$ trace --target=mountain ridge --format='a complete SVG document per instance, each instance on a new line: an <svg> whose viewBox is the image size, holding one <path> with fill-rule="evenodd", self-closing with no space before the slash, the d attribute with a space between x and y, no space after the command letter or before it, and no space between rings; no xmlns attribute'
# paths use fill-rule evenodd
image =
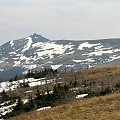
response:
<svg viewBox="0 0 120 120"><path fill-rule="evenodd" d="M82 41L68 40L51 40L40 35L36 33L33 34L28 37L16 40L10 41L0 46L0 78L6 78L4 79L10 78L17 74L21 74L25 72L29 69L38 69L40 70L45 68L46 67L50 67L54 69L58 69L63 72L65 69L69 71L69 70L74 69L75 71L78 70L91 67L103 65L103 66L113 62L118 61L116 62L119 66L120 52L120 40L119 38L109 39L89 40Z"/></svg>

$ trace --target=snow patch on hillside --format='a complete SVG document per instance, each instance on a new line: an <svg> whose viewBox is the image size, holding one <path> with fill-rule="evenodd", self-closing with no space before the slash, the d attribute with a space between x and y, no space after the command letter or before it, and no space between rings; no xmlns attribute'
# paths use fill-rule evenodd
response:
<svg viewBox="0 0 120 120"><path fill-rule="evenodd" d="M60 55L64 53L65 53L66 49L73 49L71 48L75 45L65 45L65 46L61 44L55 44L54 42L48 43L50 42L44 42L46 43L38 42L40 43L36 43L32 45L34 49L34 47L38 47L41 48L37 50L37 54L39 58L44 59L44 56L48 56L51 60L52 57L53 59L55 54ZM70 54L72 54L71 52Z"/></svg>
<svg viewBox="0 0 120 120"><path fill-rule="evenodd" d="M64 53L68 55L70 54L74 54L75 51L70 51L72 52Z"/></svg>
<svg viewBox="0 0 120 120"><path fill-rule="evenodd" d="M20 87L20 83L28 83L29 86L32 87L40 85L50 84L49 83L55 82L55 79L52 79L48 80L47 78L47 80L44 78L37 79L31 78L27 78L29 79L24 79L16 81L11 82L9 81L5 82L1 82L0 85L0 92L4 91L2 90L9 91L9 90L13 91Z"/></svg>
<svg viewBox="0 0 120 120"><path fill-rule="evenodd" d="M64 65L61 64L59 65L51 65L51 67L54 71L55 70L61 67L62 66Z"/></svg>
<svg viewBox="0 0 120 120"><path fill-rule="evenodd" d="M0 107L0 114L4 116L5 115L8 113L12 112L14 106L16 106L16 103L13 104L8 106L4 106Z"/></svg>
<svg viewBox="0 0 120 120"><path fill-rule="evenodd" d="M11 48L13 45L14 47L14 42L12 41L10 41Z"/></svg>
<svg viewBox="0 0 120 120"><path fill-rule="evenodd" d="M94 62L96 61L92 58L88 58L84 60L74 60L72 61L78 63L85 62Z"/></svg>
<svg viewBox="0 0 120 120"><path fill-rule="evenodd" d="M31 46L33 42L31 37L27 37L29 38L25 38L29 41L28 42L26 46L23 47L25 48L21 51L24 52L30 49Z"/></svg>
<svg viewBox="0 0 120 120"><path fill-rule="evenodd" d="M3 63L5 61L0 60L0 63Z"/></svg>
<svg viewBox="0 0 120 120"><path fill-rule="evenodd" d="M18 54L15 52L11 52L8 54Z"/></svg>
<svg viewBox="0 0 120 120"><path fill-rule="evenodd" d="M83 60L73 60L73 62L79 63L85 61Z"/></svg>
<svg viewBox="0 0 120 120"><path fill-rule="evenodd" d="M33 69L39 66L35 64L31 65L33 64L29 65L23 65L22 67L26 69Z"/></svg>
<svg viewBox="0 0 120 120"><path fill-rule="evenodd" d="M88 96L88 94L80 94L82 95L77 95L76 98L82 98Z"/></svg>
<svg viewBox="0 0 120 120"><path fill-rule="evenodd" d="M109 54L113 53L113 50L109 50L103 51L99 50L101 51L96 51L89 53L89 56L94 56L92 55L98 56L102 56L102 54Z"/></svg>
<svg viewBox="0 0 120 120"><path fill-rule="evenodd" d="M65 65L65 67L70 67L71 68L75 66L76 65Z"/></svg>
<svg viewBox="0 0 120 120"><path fill-rule="evenodd" d="M32 93L34 91L32 90L28 90L30 91L26 91L25 93Z"/></svg>
<svg viewBox="0 0 120 120"><path fill-rule="evenodd" d="M14 60L19 60L19 57L15 57L17 58L11 58Z"/></svg>
<svg viewBox="0 0 120 120"><path fill-rule="evenodd" d="M120 52L120 49L114 49L116 50L112 50L115 52Z"/></svg>
<svg viewBox="0 0 120 120"><path fill-rule="evenodd" d="M20 66L21 62L19 61L14 61L14 63L13 67L18 66Z"/></svg>
<svg viewBox="0 0 120 120"><path fill-rule="evenodd" d="M10 102L11 101L8 101L1 103L0 106L4 106L5 104L9 104Z"/></svg>
<svg viewBox="0 0 120 120"><path fill-rule="evenodd" d="M6 71L4 69L0 68L0 70L1 72Z"/></svg>
<svg viewBox="0 0 120 120"><path fill-rule="evenodd" d="M50 106L46 107L45 107L37 109L36 111L42 111L40 110L50 109L52 107Z"/></svg>
<svg viewBox="0 0 120 120"><path fill-rule="evenodd" d="M52 64L54 62L51 61L49 61L45 64Z"/></svg>
<svg viewBox="0 0 120 120"><path fill-rule="evenodd" d="M113 55L112 57L111 55L109 62L119 59L120 59L120 56Z"/></svg>
<svg viewBox="0 0 120 120"><path fill-rule="evenodd" d="M33 65L33 61L36 61L37 59L34 55L33 59L32 57L27 57L22 54L17 54L17 58L12 58L14 59L14 63L13 67L16 66L22 67L23 68L32 69L37 67L38 66L40 65L34 64Z"/></svg>
<svg viewBox="0 0 120 120"><path fill-rule="evenodd" d="M23 105L24 104L28 103L29 99L25 99L21 101L23 101Z"/></svg>
<svg viewBox="0 0 120 120"><path fill-rule="evenodd" d="M85 48L89 48L100 45L100 43L96 44L90 44L87 42L83 42L85 43L80 44L78 48L79 50L83 50Z"/></svg>

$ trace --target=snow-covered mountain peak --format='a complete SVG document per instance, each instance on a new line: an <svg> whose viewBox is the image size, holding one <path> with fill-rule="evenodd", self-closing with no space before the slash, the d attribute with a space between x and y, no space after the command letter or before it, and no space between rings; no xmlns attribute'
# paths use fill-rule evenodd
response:
<svg viewBox="0 0 120 120"><path fill-rule="evenodd" d="M0 77L6 76L10 77L13 75L20 74L28 70L29 69L41 69L47 67L55 68L64 71L65 69L69 70L71 69L78 70L92 66L103 65L110 63L115 61L115 64L119 65L120 53L120 39L99 40L93 40L85 41L55 40L57 41L50 40L38 34L34 33L34 34L22 39L10 41L0 47L0 62L1 60L0 64Z"/></svg>
<svg viewBox="0 0 120 120"><path fill-rule="evenodd" d="M50 40L36 33L34 33L34 34L30 36L32 38L33 42L33 43L40 42L48 42Z"/></svg>

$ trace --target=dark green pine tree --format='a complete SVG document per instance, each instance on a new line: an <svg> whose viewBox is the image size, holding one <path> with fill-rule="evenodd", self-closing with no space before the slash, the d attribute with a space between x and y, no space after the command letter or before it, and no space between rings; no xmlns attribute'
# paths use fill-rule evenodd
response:
<svg viewBox="0 0 120 120"><path fill-rule="evenodd" d="M0 96L1 94L1 101L3 102L9 100L9 97L6 93L4 89L3 92L1 92Z"/></svg>
<svg viewBox="0 0 120 120"><path fill-rule="evenodd" d="M29 104L29 109L32 110L35 108L34 102L31 94L29 94L29 99L28 106Z"/></svg>
<svg viewBox="0 0 120 120"><path fill-rule="evenodd" d="M17 75L14 77L14 81L17 81L18 80L18 76Z"/></svg>
<svg viewBox="0 0 120 120"><path fill-rule="evenodd" d="M18 98L17 104L13 109L13 113L15 113L17 115L22 113L23 111L24 113L23 103L20 96Z"/></svg>
<svg viewBox="0 0 120 120"><path fill-rule="evenodd" d="M78 83L76 80L73 84L74 87L77 87Z"/></svg>

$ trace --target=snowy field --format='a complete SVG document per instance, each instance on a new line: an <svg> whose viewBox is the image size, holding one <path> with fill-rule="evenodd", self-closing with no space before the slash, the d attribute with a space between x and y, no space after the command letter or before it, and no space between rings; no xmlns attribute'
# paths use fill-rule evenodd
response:
<svg viewBox="0 0 120 120"><path fill-rule="evenodd" d="M45 78L36 79L32 78L27 78L29 79L24 79L16 81L10 82L11 81L1 82L0 85L0 92L4 91L3 90L7 91L11 90L9 91L17 90L15 89L20 88L20 84L23 83L28 83L29 87L39 86L47 84L54 82L55 82L55 79L46 80Z"/></svg>

